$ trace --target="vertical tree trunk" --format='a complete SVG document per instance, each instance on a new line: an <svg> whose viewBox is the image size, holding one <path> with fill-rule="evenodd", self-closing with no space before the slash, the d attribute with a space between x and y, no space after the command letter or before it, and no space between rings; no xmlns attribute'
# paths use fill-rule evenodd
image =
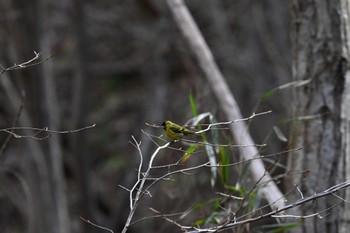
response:
<svg viewBox="0 0 350 233"><path fill-rule="evenodd" d="M73 95L71 113L71 128L80 128L86 125L86 116L88 115L89 103L89 97L88 93L91 81L91 77L88 71L90 54L88 43L89 38L86 33L85 14L84 2L81 0L75 0L73 5L74 13L73 21L76 40L76 52L74 74L74 78L71 91ZM89 168L91 164L91 155L89 155L87 147L86 134L76 134L70 136L72 151L72 155L74 155L74 160L76 169L75 172L75 176L77 176L79 193L78 209L83 213L82 217L89 219L93 219L92 198L93 200L90 183L91 179L90 178ZM90 233L94 230L88 225L81 222L83 232Z"/></svg>
<svg viewBox="0 0 350 233"><path fill-rule="evenodd" d="M63 171L63 158L59 135L55 135L54 137L50 138L49 143L48 163L47 165L50 170L49 178L51 191L45 195L52 195L53 199L53 209L49 212L47 212L47 216L50 215L53 220L49 227L51 233L69 233L69 222L68 209L66 197L64 190L65 186ZM60 111L57 96L57 86L54 79L54 72L53 61L50 61L41 66L41 77L43 84L43 91L42 96L44 100L43 105L47 115L46 117L47 123L50 129L60 129ZM59 15L61 12L57 10L58 8L53 1L46 1L38 0L38 16L37 14L39 33L39 45L40 49L44 54L48 53L52 53L53 42L53 38L56 38L53 25L54 21L53 19L58 20L58 18L62 19L65 16ZM61 16L56 18L49 15L49 11L55 9L56 9L56 16Z"/></svg>
<svg viewBox="0 0 350 233"><path fill-rule="evenodd" d="M340 128L340 132L342 137L341 142L341 151L337 169L338 172L337 177L337 183L344 180L350 180L350 170L349 172L350 163L349 158L350 160L350 71L349 67L350 59L350 20L349 22L350 14L350 4L349 0L340 0L341 38L342 53L343 65L343 76L344 80L343 87L343 91L341 99L341 110L340 115L341 119ZM343 203L337 217L335 218L338 219L338 232L344 233L348 231L349 227L350 212L350 208L347 203ZM346 200L350 200L350 189L345 189L343 196Z"/></svg>
<svg viewBox="0 0 350 233"><path fill-rule="evenodd" d="M297 120L293 126L294 143L298 146L302 146L303 150L290 157L290 166L292 171L308 170L308 176L294 175L291 182L298 185L304 196L323 190L339 182L349 179L349 121L350 117L349 106L350 83L349 78L349 45L348 37L349 29L349 1L320 0L314 1L294 0L292 4L292 12L293 76L296 81L309 80L308 84L295 90L295 114ZM303 232L346 232L349 227L349 214L344 215L349 212L349 206L345 204L337 207L337 211L333 211L326 217L322 219L316 218L306 218L303 227ZM299 209L299 215L306 215L327 209L340 199L321 199L311 205ZM327 212L322 212L320 216L325 216ZM347 193L344 197L349 199ZM300 232L300 228L295 231Z"/></svg>

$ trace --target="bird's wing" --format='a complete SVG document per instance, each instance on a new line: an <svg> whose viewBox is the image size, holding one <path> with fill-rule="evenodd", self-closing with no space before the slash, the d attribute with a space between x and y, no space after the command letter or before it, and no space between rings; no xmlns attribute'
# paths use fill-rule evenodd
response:
<svg viewBox="0 0 350 233"><path fill-rule="evenodd" d="M183 132L182 128L176 127L174 127L170 126L169 129L170 131L176 134L182 134Z"/></svg>

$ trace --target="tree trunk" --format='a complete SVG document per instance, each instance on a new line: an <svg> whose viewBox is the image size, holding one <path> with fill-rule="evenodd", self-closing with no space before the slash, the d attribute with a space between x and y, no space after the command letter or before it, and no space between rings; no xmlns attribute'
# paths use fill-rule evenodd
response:
<svg viewBox="0 0 350 233"><path fill-rule="evenodd" d="M64 193L65 183L63 171L63 158L59 135L56 135L48 140L49 152L47 154L48 162L47 166L50 171L49 178L51 191L45 195L52 195L53 207L52 211L46 213L46 216L51 215L52 222L49 226L50 232L55 233L70 233L69 224L68 208L65 191ZM38 38L40 50L45 54L52 53L53 47L53 38L59 38L55 36L54 26L55 20L63 19L65 15L61 15L66 11L59 11L58 5L55 5L54 1L46 1L38 0L37 2L38 12L37 19L40 37ZM50 61L41 66L41 78L43 85L43 91L42 96L44 100L43 103L46 115L45 119L49 129L60 129L60 111L57 93L58 89L54 79L54 66L53 61ZM52 13L49 16L49 10L52 10L56 9L54 18ZM59 6L64 9L63 4Z"/></svg>
<svg viewBox="0 0 350 233"><path fill-rule="evenodd" d="M293 76L295 81L309 80L308 84L295 89L295 107L294 111L296 121L293 125L292 132L296 146L302 146L302 150L291 156L289 165L292 171L309 171L303 175L293 175L292 180L293 184L297 184L304 197L323 190L333 185L349 178L349 122L350 117L349 106L350 83L349 68L349 48L348 44L349 24L349 1L320 0L316 1L295 0L292 4L292 9ZM349 206L344 203L337 207L337 211L333 211L328 215L323 211L341 200L332 198L318 200L308 206L301 207L296 214L305 216L317 211L322 216L328 216L321 219L315 217L304 219L303 232L346 232L349 227ZM347 193L342 193L342 197L349 200L349 191L344 191ZM301 198L297 192L295 198ZM299 228L295 231L301 232Z"/></svg>

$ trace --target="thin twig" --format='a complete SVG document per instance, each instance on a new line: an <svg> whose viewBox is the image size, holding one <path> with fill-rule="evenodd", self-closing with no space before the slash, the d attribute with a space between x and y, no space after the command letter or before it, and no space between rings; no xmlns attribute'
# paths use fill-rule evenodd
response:
<svg viewBox="0 0 350 233"><path fill-rule="evenodd" d="M228 125L233 124L238 122L247 121L253 119L254 117L264 115L269 114L273 111L269 110L271 111L267 111L258 113L254 113L250 116L245 118L242 118L234 120L223 122L213 123L208 125L208 127L202 130L196 132L196 134L200 134L205 132L209 130L214 126L223 125Z"/></svg>
<svg viewBox="0 0 350 233"><path fill-rule="evenodd" d="M84 218L80 216L80 219L89 224L95 227L103 230L108 231L112 233L114 233L114 231L110 229L97 224L90 221L91 220L85 219Z"/></svg>
<svg viewBox="0 0 350 233"><path fill-rule="evenodd" d="M34 51L35 56L31 59L25 62L18 64L14 64L13 66L6 68L4 68L1 64L0 67L1 69L0 76L4 73L8 71L15 70L23 69L40 64L45 62L50 59L54 56L53 54L48 57L45 59L41 61L36 61L40 59L41 55L41 53L38 53Z"/></svg>
<svg viewBox="0 0 350 233"><path fill-rule="evenodd" d="M188 210L183 212L177 213L165 214L159 211L154 209L155 208L148 208L155 213L158 213L155 215L149 216L138 219L131 223L130 225L134 225L140 222L151 219L163 217L165 216L166 217L175 217L181 215L179 216L186 214L192 210L190 209Z"/></svg>
<svg viewBox="0 0 350 233"><path fill-rule="evenodd" d="M308 197L302 198L290 204L285 206L282 208L271 211L265 214L262 214L256 217L233 222L229 223L224 226L219 226L202 229L192 227L193 231L188 231L191 232L216 232L220 231L234 228L238 226L257 221L264 218L271 217L284 216L285 211L296 207L308 202L313 201L322 197L328 196L347 188L350 186L350 180L349 180L342 183L335 185L328 189L318 193L316 193ZM342 201L330 207L325 210L318 212L318 214L320 213L328 210L343 202L344 201ZM308 217L317 216L317 214L313 214ZM293 217L297 217L301 218L301 216L295 216ZM189 226L180 226L183 228ZM277 215L277 214L281 214L282 215Z"/></svg>
<svg viewBox="0 0 350 233"><path fill-rule="evenodd" d="M237 119L229 121L224 122L220 122L208 124L199 124L202 126L208 126L204 129L199 131L194 132L197 134L200 134L208 131L214 127L215 126L228 125L243 121L247 121L252 119L255 117L272 113L272 111L271 110L267 111L258 113L254 113L250 116L245 118ZM148 126L155 128L162 128L164 127L156 124L151 124L146 122L145 124ZM229 129L227 128L214 128L217 129Z"/></svg>
<svg viewBox="0 0 350 233"><path fill-rule="evenodd" d="M139 171L139 174L143 174L142 178L137 180L134 185L130 190L130 211L123 229L121 233L126 233L130 225L140 200L144 195L145 194L150 194L149 189L144 187L153 165L153 162L160 150L167 148L170 144L170 142L169 142L164 145L157 148L154 152L151 157L147 168L145 172L141 171L142 167L142 163L140 162L138 173ZM140 147L140 142L139 144L133 136L134 143L138 149L140 156L142 156L141 149L139 149ZM136 191L135 197L134 195L133 195L135 191Z"/></svg>
<svg viewBox="0 0 350 233"><path fill-rule="evenodd" d="M57 130L51 130L46 127L42 128L30 127L12 127L0 129L0 131L7 133L15 137L16 138L31 138L37 140L41 140L49 138L52 135L50 134L40 137L36 136L42 133L62 134L78 133L76 132L78 132L92 128L96 126L96 124L94 124L92 125L86 126L78 129L70 130L59 131ZM34 134L30 135L22 135L18 133L13 132L18 130L29 131L36 131Z"/></svg>
<svg viewBox="0 0 350 233"><path fill-rule="evenodd" d="M2 158L4 151L5 150L7 145L11 139L13 135L12 134L8 134L8 135L5 140L1 147L0 152L0 159ZM15 122L14 120L13 126L16 126L18 124L20 116L22 112L24 105L24 103L22 102L16 115Z"/></svg>
<svg viewBox="0 0 350 233"><path fill-rule="evenodd" d="M181 140L185 142L192 143L192 145L202 146L206 146L223 147L231 147L233 148L238 147L242 148L249 147L264 147L268 144L256 144L248 145L230 144L215 144L208 142L201 142L199 141L186 139L182 138Z"/></svg>

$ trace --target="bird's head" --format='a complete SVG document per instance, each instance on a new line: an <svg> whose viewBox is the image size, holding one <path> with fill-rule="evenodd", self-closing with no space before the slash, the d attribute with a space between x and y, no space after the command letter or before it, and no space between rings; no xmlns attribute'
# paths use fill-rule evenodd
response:
<svg viewBox="0 0 350 233"><path fill-rule="evenodd" d="M164 131L166 128L166 122L163 122L162 124Z"/></svg>

